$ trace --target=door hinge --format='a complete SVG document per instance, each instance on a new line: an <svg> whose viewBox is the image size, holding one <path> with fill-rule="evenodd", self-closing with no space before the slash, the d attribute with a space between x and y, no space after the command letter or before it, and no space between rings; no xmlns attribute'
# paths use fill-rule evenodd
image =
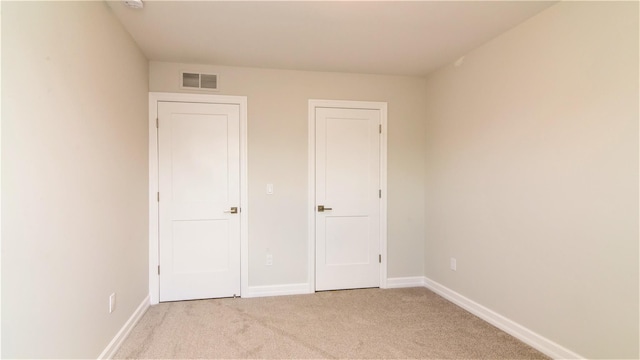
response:
<svg viewBox="0 0 640 360"><path fill-rule="evenodd" d="M379 263L381 263L381 254L379 254Z"/></svg>
<svg viewBox="0 0 640 360"><path fill-rule="evenodd" d="M160 200L159 192L157 192L157 202L161 201Z"/></svg>
<svg viewBox="0 0 640 360"><path fill-rule="evenodd" d="M382 131L382 126L383 125L379 124L379 132L381 135Z"/></svg>
<svg viewBox="0 0 640 360"><path fill-rule="evenodd" d="M379 198L381 198L381 188L379 191Z"/></svg>
<svg viewBox="0 0 640 360"><path fill-rule="evenodd" d="M156 118L156 128L159 128L159 118Z"/></svg>
<svg viewBox="0 0 640 360"><path fill-rule="evenodd" d="M159 276L160 274L160 268L159 264L157 268L158 274Z"/></svg>

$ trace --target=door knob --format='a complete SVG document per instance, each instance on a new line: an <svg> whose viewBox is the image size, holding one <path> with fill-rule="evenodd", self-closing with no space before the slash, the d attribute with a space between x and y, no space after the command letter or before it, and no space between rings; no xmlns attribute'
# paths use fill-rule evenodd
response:
<svg viewBox="0 0 640 360"><path fill-rule="evenodd" d="M236 207L231 207L230 210L225 210L224 213L229 213L234 214L238 213L238 208Z"/></svg>
<svg viewBox="0 0 640 360"><path fill-rule="evenodd" d="M325 207L324 205L318 205L317 207L317 211L320 212L329 211L327 210L331 210L333 209L329 207Z"/></svg>

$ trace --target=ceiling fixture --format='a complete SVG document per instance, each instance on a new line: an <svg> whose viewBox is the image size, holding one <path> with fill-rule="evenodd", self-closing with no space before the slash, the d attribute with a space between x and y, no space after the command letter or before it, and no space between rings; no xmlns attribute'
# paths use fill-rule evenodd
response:
<svg viewBox="0 0 640 360"><path fill-rule="evenodd" d="M140 9L144 7L142 0L124 0L124 4L128 7L136 9Z"/></svg>

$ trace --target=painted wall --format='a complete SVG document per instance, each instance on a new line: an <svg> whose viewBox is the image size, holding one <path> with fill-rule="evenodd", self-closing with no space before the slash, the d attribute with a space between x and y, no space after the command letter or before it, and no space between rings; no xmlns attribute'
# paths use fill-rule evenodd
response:
<svg viewBox="0 0 640 360"><path fill-rule="evenodd" d="M299 284L307 282L307 264L308 128L308 99L380 101L388 102L388 273L389 277L418 276L423 274L423 194L424 80L417 78L278 70L169 63L151 61L150 66L150 90L156 92L184 92L180 88L180 70L219 73L220 89L218 94L248 96L248 102L249 242L249 286ZM273 253L273 266L265 266L266 252ZM274 195L266 195L266 183L274 183Z"/></svg>
<svg viewBox="0 0 640 360"><path fill-rule="evenodd" d="M100 354L148 293L147 176L147 126L148 62L103 2L2 2L2 348L2 358L95 358ZM113 292L117 292L117 308L113 314L108 314L108 297Z"/></svg>
<svg viewBox="0 0 640 360"><path fill-rule="evenodd" d="M425 272L426 276L587 358L639 358L638 299L638 216L638 96L638 2L561 2L468 54L461 66L450 65L427 78L426 176L425 187ZM457 272L449 269L450 257L457 257Z"/></svg>

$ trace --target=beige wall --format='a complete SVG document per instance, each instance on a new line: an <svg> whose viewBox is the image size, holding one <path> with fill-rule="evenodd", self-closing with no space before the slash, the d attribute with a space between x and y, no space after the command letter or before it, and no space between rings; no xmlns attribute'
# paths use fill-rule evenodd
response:
<svg viewBox="0 0 640 360"><path fill-rule="evenodd" d="M467 55L461 67L448 66L427 78L425 265L426 276L587 358L638 358L638 226L638 61L638 2L564 2L554 6ZM457 257L458 271L449 271L449 257Z"/></svg>
<svg viewBox="0 0 640 360"><path fill-rule="evenodd" d="M148 62L103 2L55 2L23 3L2 2L2 358L95 358L101 353L148 293L147 236L147 117ZM112 314L108 314L108 297L113 292L117 292L117 310Z"/></svg>
<svg viewBox="0 0 640 360"><path fill-rule="evenodd" d="M307 189L308 155L307 132L309 99L359 100L388 102L388 203L389 211L388 235L389 277L420 276L423 272L423 184L423 124L424 80L416 78L260 69L167 63L151 61L150 66L150 90L158 92L181 92L179 81L181 70L218 73L220 78L220 91L216 94L248 96L248 100L249 244L249 286L307 283ZM273 266L264 266L267 249L273 254ZM266 195L265 187L268 182L274 184L274 195Z"/></svg>

